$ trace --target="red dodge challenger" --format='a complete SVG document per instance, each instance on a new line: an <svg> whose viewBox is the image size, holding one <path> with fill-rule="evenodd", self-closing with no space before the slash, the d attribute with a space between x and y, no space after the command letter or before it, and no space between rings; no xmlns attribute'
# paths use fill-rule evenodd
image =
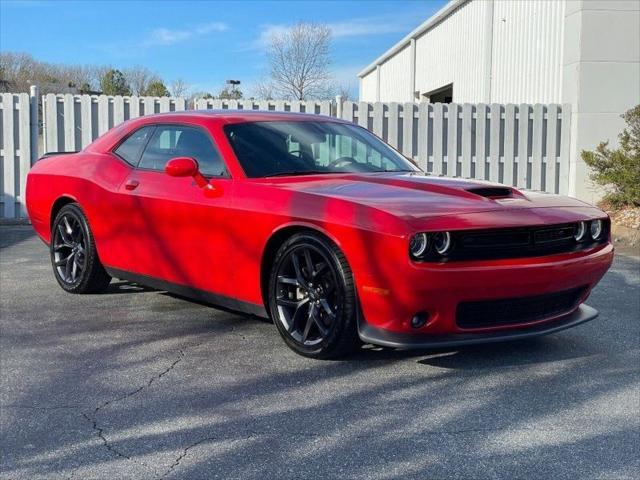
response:
<svg viewBox="0 0 640 480"><path fill-rule="evenodd" d="M108 132L79 153L49 154L35 164L27 177L27 209L36 232L48 244L55 278L65 291L75 293L104 292L113 276L242 312L271 318L287 345L301 355L330 359L350 352L362 342L391 347L427 348L518 339L558 331L595 318L598 312L583 303L613 261L609 218L601 210L574 199L481 182L430 176L365 129L344 121L313 115L259 112L197 112L151 115L128 121Z"/></svg>

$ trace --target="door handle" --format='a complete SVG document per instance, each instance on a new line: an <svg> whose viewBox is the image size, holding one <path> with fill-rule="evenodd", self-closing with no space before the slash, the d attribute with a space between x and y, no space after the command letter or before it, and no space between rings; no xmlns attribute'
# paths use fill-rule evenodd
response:
<svg viewBox="0 0 640 480"><path fill-rule="evenodd" d="M132 190L136 189L139 185L139 181L137 180L128 180L125 184L125 189L130 190Z"/></svg>

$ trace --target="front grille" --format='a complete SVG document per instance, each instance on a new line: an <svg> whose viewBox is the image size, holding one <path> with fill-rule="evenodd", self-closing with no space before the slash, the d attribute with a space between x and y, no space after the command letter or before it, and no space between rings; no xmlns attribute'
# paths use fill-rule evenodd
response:
<svg viewBox="0 0 640 480"><path fill-rule="evenodd" d="M450 253L444 258L434 254L425 259L431 261L472 260L531 257L573 252L582 250L608 241L609 222L605 221L604 228L605 230L600 240L596 241L590 240L587 233L587 240L580 242L575 242L574 235L578 224L566 224L547 226L537 226L507 229L473 230L452 231L451 235L453 247Z"/></svg>
<svg viewBox="0 0 640 480"><path fill-rule="evenodd" d="M539 245L544 244L563 242L563 243L572 241L575 231L575 226L562 226L546 229L538 230L534 232L534 243Z"/></svg>
<svg viewBox="0 0 640 480"><path fill-rule="evenodd" d="M586 290L586 285L569 290L535 296L483 301L463 302L457 306L456 322L459 327L465 329L484 328L534 322L568 313L575 308Z"/></svg>

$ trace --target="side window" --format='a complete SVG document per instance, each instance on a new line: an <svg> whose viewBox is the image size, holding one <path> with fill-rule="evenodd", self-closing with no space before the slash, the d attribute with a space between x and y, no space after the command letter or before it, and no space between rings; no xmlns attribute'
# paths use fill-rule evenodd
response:
<svg viewBox="0 0 640 480"><path fill-rule="evenodd" d="M224 165L209 136L199 129L185 126L159 125L156 129L146 147L139 164L140 168L162 171L169 160L176 157L192 157L198 162L202 174L208 176L219 176L225 173Z"/></svg>
<svg viewBox="0 0 640 480"><path fill-rule="evenodd" d="M132 134L113 151L116 154L132 166L136 166L138 162L141 153L149 137L153 132L156 126L146 126L137 130Z"/></svg>

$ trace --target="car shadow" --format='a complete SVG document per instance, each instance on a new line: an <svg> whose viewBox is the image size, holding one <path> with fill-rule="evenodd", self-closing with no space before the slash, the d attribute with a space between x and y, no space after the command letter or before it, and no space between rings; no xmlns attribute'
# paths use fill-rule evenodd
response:
<svg viewBox="0 0 640 480"><path fill-rule="evenodd" d="M23 225L0 225L0 249L4 249L29 239L36 234L31 226Z"/></svg>
<svg viewBox="0 0 640 480"><path fill-rule="evenodd" d="M457 370L473 370L530 365L571 359L584 358L599 354L600 351L587 342L567 334L542 337L504 342L466 346L451 348L425 349L396 349L366 344L358 351L343 360L366 363L397 361L415 359L416 363L426 366Z"/></svg>
<svg viewBox="0 0 640 480"><path fill-rule="evenodd" d="M112 282L102 294L121 294L142 293L155 291L155 289L142 285L133 282L125 281L115 281L117 282Z"/></svg>
<svg viewBox="0 0 640 480"><path fill-rule="evenodd" d="M556 335L498 343L469 346L452 350L445 350L425 353L426 357L418 361L418 363L427 366L458 370L476 370L513 367L591 357L601 352L586 341L573 337L569 334L565 336L557 334Z"/></svg>
<svg viewBox="0 0 640 480"><path fill-rule="evenodd" d="M223 312L229 313L237 316L243 319L253 320L265 323L272 323L271 319L262 317L248 313L243 312L201 300L187 297L166 291L159 291L161 295L173 298L194 304L200 305L206 307Z"/></svg>

